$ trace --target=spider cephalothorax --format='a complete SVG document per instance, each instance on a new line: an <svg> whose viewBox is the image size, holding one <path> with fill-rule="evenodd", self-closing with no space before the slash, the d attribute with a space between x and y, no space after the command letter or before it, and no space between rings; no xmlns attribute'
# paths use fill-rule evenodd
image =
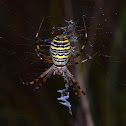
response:
<svg viewBox="0 0 126 126"><path fill-rule="evenodd" d="M51 57L45 55L40 52L40 48L38 42L38 37L42 24L44 20L44 17L39 27L39 29L37 33L36 32L35 40L36 46L35 50L37 54L37 56L41 59L39 60L43 60L43 62L52 63L53 65L48 69L40 75L39 76L38 78L33 80L33 81L27 83L23 83L27 85L37 83L39 81L35 90L39 88L42 84L43 83L53 74L53 75L57 74L62 76L63 77L68 78L69 82L69 84L72 88L75 93L76 96L79 96L78 92L80 91L85 95L84 91L82 90L76 80L68 69L67 67L68 65L79 64L87 61L91 59L93 59L91 58L97 54L96 52L93 56L88 56L90 57L86 59L81 61L82 62L68 62L76 58L81 55L87 41L87 33L85 24L84 17L83 17L85 32L85 39L79 53L78 53L71 57L70 55L71 51L71 46L69 41L66 36L60 35L61 36L56 36L52 41L50 47L50 51ZM41 83L40 81L41 79Z"/></svg>

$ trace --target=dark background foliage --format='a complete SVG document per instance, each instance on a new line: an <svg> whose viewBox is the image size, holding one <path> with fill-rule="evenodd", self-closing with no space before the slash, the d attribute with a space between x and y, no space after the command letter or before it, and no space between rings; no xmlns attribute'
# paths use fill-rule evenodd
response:
<svg viewBox="0 0 126 126"><path fill-rule="evenodd" d="M72 126L126 126L126 102L125 98L126 94L126 52L125 32L126 26L126 1L124 0L82 0L36 0L38 1L30 0L23 0L19 1L15 0L8 1L4 0L0 0L0 84L1 82L0 91L0 125L3 126ZM101 50L100 54L96 56L93 60L81 65L70 67L70 69L82 88L86 89L86 96L81 96L80 100L77 100L71 92L70 99L73 113L72 117L68 112L68 108L60 104L57 100L58 95L57 90L64 88L65 81L60 76L51 76L40 90L41 91L33 92L34 86L27 86L23 85L21 79L25 81L29 81L36 77L50 66L40 61L36 55L31 55L34 50L34 37L37 31L43 16L50 16L52 19L56 27L64 26L64 19L77 21L78 19L82 21L82 15L86 15L85 21L88 31L88 40L94 47L90 50L87 45L86 51L91 55L94 52ZM52 22L47 18L45 22L44 29L49 29L52 28ZM52 37L48 30L48 32L44 34L40 33L41 38ZM98 30L98 24L100 24L102 29ZM83 27L83 23L79 24ZM35 60L36 61L32 66L32 64ZM86 44L90 47L89 43Z"/></svg>

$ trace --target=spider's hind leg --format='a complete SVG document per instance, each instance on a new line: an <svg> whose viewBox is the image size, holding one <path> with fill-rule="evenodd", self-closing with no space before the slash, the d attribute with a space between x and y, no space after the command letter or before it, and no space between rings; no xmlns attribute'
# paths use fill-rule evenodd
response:
<svg viewBox="0 0 126 126"><path fill-rule="evenodd" d="M87 43L87 31L84 17L83 15L83 23L85 31L85 38L83 42L83 44L79 52L75 55L69 58L69 60L73 60L82 54L83 50L84 50Z"/></svg>
<svg viewBox="0 0 126 126"><path fill-rule="evenodd" d="M45 55L40 52L40 47L38 41L38 39L39 33L44 21L44 16L41 22L37 33L36 32L35 40L35 44L36 46L35 51L37 55L40 59L40 60L44 60L45 62L45 59L51 60L51 57Z"/></svg>

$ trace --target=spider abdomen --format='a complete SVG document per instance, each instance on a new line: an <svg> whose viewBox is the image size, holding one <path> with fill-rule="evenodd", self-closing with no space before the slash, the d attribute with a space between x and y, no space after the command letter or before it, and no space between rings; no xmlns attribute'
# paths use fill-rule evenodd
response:
<svg viewBox="0 0 126 126"><path fill-rule="evenodd" d="M50 50L53 62L55 65L59 65L62 66L66 65L66 64L68 61L70 54L71 48L70 43L66 36L56 36L51 43L51 45Z"/></svg>

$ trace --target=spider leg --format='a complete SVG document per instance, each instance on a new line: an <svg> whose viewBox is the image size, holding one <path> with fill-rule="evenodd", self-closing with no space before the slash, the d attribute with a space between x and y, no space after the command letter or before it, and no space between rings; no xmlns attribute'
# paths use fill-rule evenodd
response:
<svg viewBox="0 0 126 126"><path fill-rule="evenodd" d="M69 60L72 60L76 58L81 55L86 45L87 41L87 32L85 23L84 16L83 17L84 26L85 32L85 39L82 46L80 50L77 54L72 57L69 58Z"/></svg>
<svg viewBox="0 0 126 126"><path fill-rule="evenodd" d="M65 72L62 72L65 74L60 75L64 78L65 77L68 79L70 87L71 87L74 92L74 93L77 97L78 99L79 97L79 92L76 88L74 84L72 83L71 78L67 76ZM68 74L68 73L67 72L67 74Z"/></svg>
<svg viewBox="0 0 126 126"><path fill-rule="evenodd" d="M75 83L70 82L69 84L72 88L74 92L74 93L78 99L80 97L79 94L79 93L74 84Z"/></svg>
<svg viewBox="0 0 126 126"><path fill-rule="evenodd" d="M98 52L96 52L96 53L91 56L90 56L86 59L83 60L79 62L68 62L67 65L69 65L80 64L86 62L94 57Z"/></svg>
<svg viewBox="0 0 126 126"><path fill-rule="evenodd" d="M37 55L40 59L40 60L45 59L51 59L51 57L45 55L40 52L40 48L38 42L38 36L43 23L44 19L44 16L41 22L37 33L36 32L35 41L36 46L35 50Z"/></svg>
<svg viewBox="0 0 126 126"><path fill-rule="evenodd" d="M76 80L68 69L67 67L65 70L65 71L68 75L72 81L74 83L70 83L70 86L72 86L75 93L75 95L79 96L78 95L78 94L76 90L77 87L79 91L84 95L85 95L85 93L80 87ZM75 87L76 87L76 88L75 89Z"/></svg>
<svg viewBox="0 0 126 126"><path fill-rule="evenodd" d="M53 61L51 60L43 59L43 62L53 63Z"/></svg>
<svg viewBox="0 0 126 126"><path fill-rule="evenodd" d="M23 82L23 84L28 85L33 85L34 83L39 81L39 80L43 78L42 82L45 82L48 78L46 77L44 78L45 75L48 75L49 78L49 74L51 77L52 72L53 74L54 69L54 65L53 65L43 73L36 79L34 79L34 80L30 82L25 82L27 83ZM42 83L37 84L40 86L38 87L42 86Z"/></svg>
<svg viewBox="0 0 126 126"><path fill-rule="evenodd" d="M48 71L48 73L43 77L42 82L45 83L50 76L51 76L54 71L54 69L50 69L52 70ZM40 83L35 87L34 91L38 90L42 85L42 83Z"/></svg>

